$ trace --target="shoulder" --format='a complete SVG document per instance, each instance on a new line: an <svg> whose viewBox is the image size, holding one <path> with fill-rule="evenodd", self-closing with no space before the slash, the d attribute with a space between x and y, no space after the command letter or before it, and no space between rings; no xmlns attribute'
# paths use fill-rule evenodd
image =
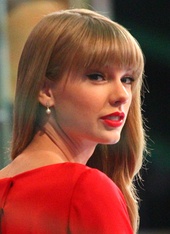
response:
<svg viewBox="0 0 170 234"><path fill-rule="evenodd" d="M127 234L132 233L132 231L125 201L123 196L120 190L112 180L108 178L105 174L95 169L85 167L80 174L77 180L73 191L70 208L70 226L73 232L78 230L80 231L76 233L89 233L108 234L112 233L121 234ZM78 225L81 223L81 226Z"/></svg>
<svg viewBox="0 0 170 234"><path fill-rule="evenodd" d="M121 199L124 199L122 194L120 190L114 182L105 174L97 169L91 168L82 164L76 163L65 163L61 164L58 164L57 169L57 173L61 175L63 175L64 179L67 180L71 181L74 187L73 190L73 195L77 194L75 193L89 194L93 193L92 197L96 195L94 194L98 194L98 197L103 196L107 197L110 196L121 197ZM55 174L56 172L56 167L54 164L53 170L50 166L49 170L50 172L54 171Z"/></svg>
<svg viewBox="0 0 170 234"><path fill-rule="evenodd" d="M107 175L100 171L96 169L95 169L85 166L84 167L78 166L81 171L75 187L75 191L78 187L79 192L81 190L79 189L86 190L89 192L94 191L93 192L93 193L97 193L100 192L100 194L104 194L105 195L110 194L114 196L121 196L121 198L123 198L122 194L120 190L117 186ZM89 188L93 189L90 191Z"/></svg>
<svg viewBox="0 0 170 234"><path fill-rule="evenodd" d="M88 190L88 188L90 188L94 191L95 190L103 190L104 188L105 192L108 187L110 193L111 192L121 193L119 189L113 181L105 174L97 169L91 168L82 164L76 163L63 163L61 167L62 171L66 171L64 172L68 175L71 175L71 179L75 180L74 181L75 191L78 190L80 191L80 189L84 190Z"/></svg>
<svg viewBox="0 0 170 234"><path fill-rule="evenodd" d="M11 165L10 164L6 166L0 170L0 179L2 179L8 177L10 171Z"/></svg>
<svg viewBox="0 0 170 234"><path fill-rule="evenodd" d="M106 207L109 206L114 206L114 210L116 207L120 207L120 204L126 211L126 203L124 197L122 193L118 187L107 175L100 171L81 164L75 163L66 163L62 165L61 166L61 174L63 175L63 179L66 181L71 181L72 187L72 204L78 202L79 206L82 201L84 202L82 203L89 203L87 204L93 203L93 205L102 203L101 205Z"/></svg>

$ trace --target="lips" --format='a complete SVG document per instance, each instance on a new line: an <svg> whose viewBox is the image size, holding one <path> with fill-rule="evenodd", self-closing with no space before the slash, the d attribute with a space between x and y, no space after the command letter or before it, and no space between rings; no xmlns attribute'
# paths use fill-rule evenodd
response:
<svg viewBox="0 0 170 234"><path fill-rule="evenodd" d="M112 127L120 127L123 123L123 122L125 115L123 112L116 112L112 113L108 115L101 117L101 118L106 125Z"/></svg>

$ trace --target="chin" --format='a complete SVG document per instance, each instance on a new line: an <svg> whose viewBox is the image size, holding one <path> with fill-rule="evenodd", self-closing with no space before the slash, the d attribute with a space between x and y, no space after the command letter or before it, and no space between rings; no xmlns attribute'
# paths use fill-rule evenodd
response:
<svg viewBox="0 0 170 234"><path fill-rule="evenodd" d="M105 144L110 145L117 144L119 142L120 138L116 140L112 140Z"/></svg>
<svg viewBox="0 0 170 234"><path fill-rule="evenodd" d="M110 137L103 139L101 139L103 140L99 143L102 144L110 145L118 143L120 139L120 135L117 136L111 137Z"/></svg>

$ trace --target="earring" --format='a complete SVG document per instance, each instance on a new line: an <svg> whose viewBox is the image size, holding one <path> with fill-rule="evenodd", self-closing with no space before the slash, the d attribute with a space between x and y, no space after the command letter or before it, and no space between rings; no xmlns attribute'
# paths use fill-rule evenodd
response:
<svg viewBox="0 0 170 234"><path fill-rule="evenodd" d="M46 114L49 115L51 114L51 109L49 108L49 104L47 102L46 107Z"/></svg>

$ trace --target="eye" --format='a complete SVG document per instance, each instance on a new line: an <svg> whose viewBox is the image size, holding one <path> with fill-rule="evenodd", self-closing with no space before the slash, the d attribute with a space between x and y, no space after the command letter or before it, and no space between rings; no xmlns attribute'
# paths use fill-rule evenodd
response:
<svg viewBox="0 0 170 234"><path fill-rule="evenodd" d="M88 74L87 76L90 80L95 81L105 81L105 79L103 75L99 73L91 73L93 74Z"/></svg>
<svg viewBox="0 0 170 234"><path fill-rule="evenodd" d="M134 78L130 77L126 76L128 77L124 77L121 79L122 83L128 84L132 84L134 82Z"/></svg>

